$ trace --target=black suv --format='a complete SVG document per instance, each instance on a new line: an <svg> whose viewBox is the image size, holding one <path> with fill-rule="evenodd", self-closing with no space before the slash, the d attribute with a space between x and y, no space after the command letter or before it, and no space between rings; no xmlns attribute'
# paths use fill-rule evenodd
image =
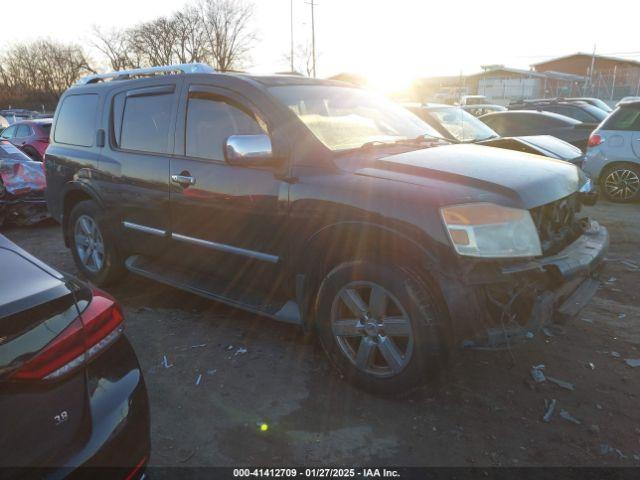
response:
<svg viewBox="0 0 640 480"><path fill-rule="evenodd" d="M293 76L260 76L208 72L205 67L180 66L89 77L67 91L60 100L45 161L50 214L59 221L80 272L99 286L117 280L126 270L268 317L316 330L330 359L347 378L370 391L392 393L412 389L437 370L444 353L461 346L497 346L536 331L548 321L573 315L588 301L598 285L593 276L606 251L609 233L595 222L579 218L582 193L589 191L589 182L574 165L502 149L450 143L411 112L368 91L337 82Z"/></svg>
<svg viewBox="0 0 640 480"><path fill-rule="evenodd" d="M533 99L519 102L513 102L508 105L508 110L532 110L552 112L572 118L584 123L596 125L603 121L608 116L608 112L585 101L577 101L561 99Z"/></svg>

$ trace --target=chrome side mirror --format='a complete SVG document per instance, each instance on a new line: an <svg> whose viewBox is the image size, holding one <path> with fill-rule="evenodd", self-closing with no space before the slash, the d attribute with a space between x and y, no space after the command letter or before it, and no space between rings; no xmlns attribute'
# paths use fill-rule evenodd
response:
<svg viewBox="0 0 640 480"><path fill-rule="evenodd" d="M269 136L265 134L257 135L232 135L227 138L225 145L225 156L226 160L229 164L240 165L252 165L267 164L273 159L273 155L271 141Z"/></svg>

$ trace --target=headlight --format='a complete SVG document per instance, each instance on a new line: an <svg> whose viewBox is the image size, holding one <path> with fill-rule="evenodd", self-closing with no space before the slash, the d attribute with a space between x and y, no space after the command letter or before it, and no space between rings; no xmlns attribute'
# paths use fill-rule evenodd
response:
<svg viewBox="0 0 640 480"><path fill-rule="evenodd" d="M458 254L466 256L489 258L527 257L542 255L541 246L539 236L530 214L527 210L510 208L488 203L475 203L445 207L441 209L441 214L451 241Z"/></svg>

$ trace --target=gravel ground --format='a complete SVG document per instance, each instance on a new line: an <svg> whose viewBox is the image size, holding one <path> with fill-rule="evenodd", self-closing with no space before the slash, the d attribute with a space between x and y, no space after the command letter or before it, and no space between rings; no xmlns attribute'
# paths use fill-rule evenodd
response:
<svg viewBox="0 0 640 480"><path fill-rule="evenodd" d="M463 351L455 356L450 378L401 400L378 398L352 388L331 369L315 340L307 341L296 327L279 323L227 307L132 275L110 290L124 306L128 336L138 354L148 386L152 412L152 465L188 466L285 465L363 465L368 464L436 466L640 465L640 369L625 365L624 358L640 358L640 305L638 287L640 256L640 206L602 203L589 209L592 216L610 228L612 243L603 276L604 282L591 304L571 323L555 330L553 338L540 335L514 350L515 364L507 352ZM59 270L76 273L70 254L64 247L59 226L49 223L30 228L4 230L0 232ZM545 363L545 374L575 384L575 390L567 390L549 382L536 384L531 381L530 368ZM548 424L542 421L545 403L557 399L556 414ZM575 424L558 415L563 409L581 423ZM162 366L165 355L170 368Z"/></svg>

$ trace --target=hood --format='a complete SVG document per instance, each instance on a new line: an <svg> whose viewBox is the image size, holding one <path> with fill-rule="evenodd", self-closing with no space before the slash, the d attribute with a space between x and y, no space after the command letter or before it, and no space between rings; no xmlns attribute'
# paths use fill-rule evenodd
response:
<svg viewBox="0 0 640 480"><path fill-rule="evenodd" d="M378 158L370 167L359 170L359 174L392 179L409 183L442 189L443 182L457 185L467 190L462 198L466 201L482 201L483 192L494 194L511 199L512 203L527 209L546 204L575 193L586 180L578 168L566 162L536 155L492 147L464 144L456 144L411 151ZM481 192L476 197L470 192Z"/></svg>
<svg viewBox="0 0 640 480"><path fill-rule="evenodd" d="M544 154L548 154L556 158L568 161L578 159L584 154L580 149L558 138L548 135L539 135L537 136L529 136L515 137L520 140L531 145L539 150Z"/></svg>

